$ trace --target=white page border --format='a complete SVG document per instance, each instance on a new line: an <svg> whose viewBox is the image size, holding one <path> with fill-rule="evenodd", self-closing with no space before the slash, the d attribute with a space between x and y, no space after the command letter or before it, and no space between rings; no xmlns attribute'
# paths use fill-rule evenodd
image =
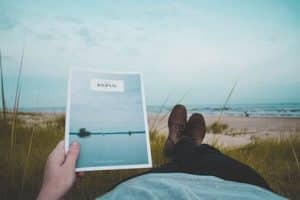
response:
<svg viewBox="0 0 300 200"><path fill-rule="evenodd" d="M91 167L84 167L76 168L75 170L76 172L85 171L107 170L129 169L146 168L151 168L152 166L152 160L150 142L150 136L148 127L147 114L144 89L143 74L140 72L124 72L106 71L88 68L87 69L81 68L74 68L76 67L69 69L68 82L67 103L66 109L65 130L65 152L67 153L69 149L69 134L70 112L71 94L72 72L75 71L79 71L101 73L122 74L136 74L140 76L141 91L143 108L144 116L144 122L146 141L147 149L148 163L144 164L121 165L104 166L100 167L99 166Z"/></svg>

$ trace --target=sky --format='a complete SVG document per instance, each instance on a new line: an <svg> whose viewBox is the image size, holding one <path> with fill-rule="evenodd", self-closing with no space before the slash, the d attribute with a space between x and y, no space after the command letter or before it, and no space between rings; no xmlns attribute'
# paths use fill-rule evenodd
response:
<svg viewBox="0 0 300 200"><path fill-rule="evenodd" d="M237 86L230 100L231 103L261 103L300 102L300 2L296 0L268 1L251 0L247 1L178 1L174 0L166 1L74 1L54 0L48 1L0 0L0 47L2 54L7 104L12 107L16 85L17 74L23 47L24 47L24 66L22 77L21 107L54 107L66 105L68 71L71 67L94 68L100 70L127 71L141 71L144 75L146 101L147 105L161 105L167 98L169 104L175 103L184 97L182 103L189 104L215 104L224 103L229 91L237 80Z"/></svg>
<svg viewBox="0 0 300 200"><path fill-rule="evenodd" d="M72 73L70 95L71 93L70 104L70 132L78 132L80 128L86 128L87 131L96 132L112 132L143 131L145 130L143 112L142 97L140 83L140 76L137 74L109 74L94 72L88 72L80 70L74 70ZM93 89L90 82L93 80L114 80L123 81L124 85L124 90L115 92L105 92Z"/></svg>

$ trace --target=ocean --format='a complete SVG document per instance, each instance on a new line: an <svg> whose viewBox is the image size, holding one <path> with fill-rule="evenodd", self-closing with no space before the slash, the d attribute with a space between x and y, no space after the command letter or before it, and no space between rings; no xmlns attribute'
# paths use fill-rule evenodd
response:
<svg viewBox="0 0 300 200"><path fill-rule="evenodd" d="M283 117L296 118L300 117L300 103L274 103L270 104L229 104L225 106L220 104L213 104L191 105L185 105L189 113L198 112L202 113L206 115L219 115L222 111L223 115L234 116L239 116L260 117ZM160 113L158 112L164 113L170 111L172 108L172 106L148 106L148 112L153 113Z"/></svg>
<svg viewBox="0 0 300 200"><path fill-rule="evenodd" d="M300 118L300 103L266 103L262 104L228 104L224 109L224 106L220 104L210 104L190 105L186 105L187 109L189 113L195 112L199 112L208 115L219 115L222 110L224 115L235 116L242 116L249 115L249 117L279 117L296 118ZM65 112L65 107L43 107L41 108L21 108L20 111L25 112L40 112L57 113L61 113ZM164 113L168 112L172 109L172 105L167 105L163 106L159 105L148 105L147 108L148 113Z"/></svg>

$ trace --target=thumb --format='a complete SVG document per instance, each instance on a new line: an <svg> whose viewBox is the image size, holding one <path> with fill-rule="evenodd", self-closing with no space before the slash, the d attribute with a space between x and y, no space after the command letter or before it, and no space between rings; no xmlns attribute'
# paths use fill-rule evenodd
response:
<svg viewBox="0 0 300 200"><path fill-rule="evenodd" d="M74 141L71 145L66 157L65 164L72 168L75 168L76 162L79 156L80 148L80 147L79 143L75 142Z"/></svg>

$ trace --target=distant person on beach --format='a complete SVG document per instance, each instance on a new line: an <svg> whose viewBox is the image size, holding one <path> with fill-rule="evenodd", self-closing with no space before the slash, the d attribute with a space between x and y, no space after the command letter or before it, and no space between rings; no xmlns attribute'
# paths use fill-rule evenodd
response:
<svg viewBox="0 0 300 200"><path fill-rule="evenodd" d="M176 105L170 114L168 122L169 134L165 144L164 151L165 156L169 157L171 161L157 168L154 168L143 174L133 177L122 182L109 192L98 198L103 199L204 199L284 199L284 198L272 192L265 180L256 172L250 167L223 154L215 148L207 144L202 144L206 131L204 117L198 113L193 114L187 122L187 113L186 108L182 105ZM60 142L49 156L45 169L42 187L37 199L40 200L49 199L54 200L61 199L73 186L77 177L84 174L75 174L76 161L80 151L80 147L78 143L72 143L69 152L65 155L63 142Z"/></svg>

